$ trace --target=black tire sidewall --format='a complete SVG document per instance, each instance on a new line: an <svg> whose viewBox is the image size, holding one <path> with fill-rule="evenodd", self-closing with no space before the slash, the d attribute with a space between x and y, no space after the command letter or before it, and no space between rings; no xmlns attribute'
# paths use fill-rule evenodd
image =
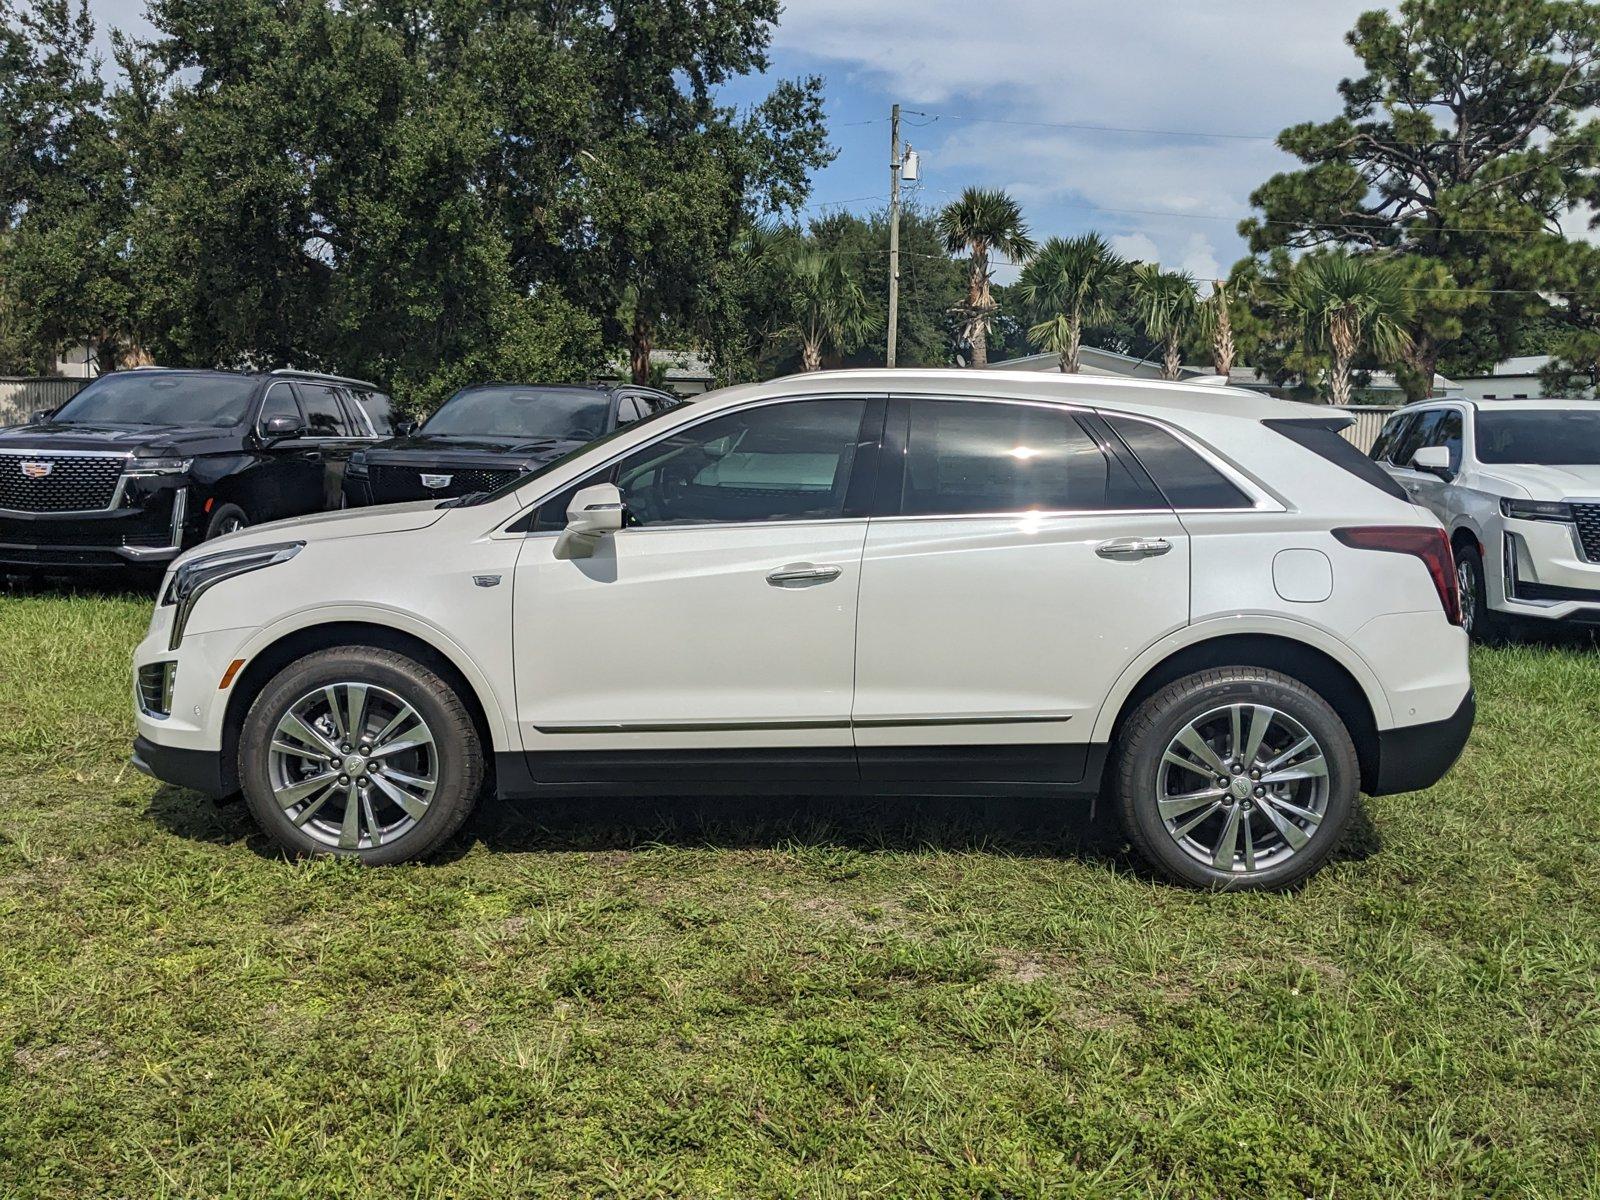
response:
<svg viewBox="0 0 1600 1200"><path fill-rule="evenodd" d="M290 665L269 681L252 703L240 734L238 771L246 801L262 829L293 855L352 857L372 865L394 864L428 854L458 830L475 804L483 777L482 752L476 729L450 684L423 665L393 652L358 647L317 652ZM439 761L438 785L422 819L407 832L374 848L350 851L328 846L296 827L276 802L269 783L268 757L273 731L288 706L319 685L350 680L373 684L394 692L417 710L432 732Z"/></svg>
<svg viewBox="0 0 1600 1200"><path fill-rule="evenodd" d="M241 528L248 527L250 523L248 515L238 504L224 503L216 507L210 515L207 524L203 540L210 540L221 535L219 528L223 521L229 516L236 515L241 521Z"/></svg>
<svg viewBox="0 0 1600 1200"><path fill-rule="evenodd" d="M1151 864L1173 881L1208 890L1271 890L1292 886L1316 871L1336 849L1352 813L1360 785L1359 762L1347 728L1328 703L1302 683L1263 669L1234 668L1202 673L1176 681L1144 702L1125 728L1117 781L1117 799L1125 833ZM1170 837L1156 806L1156 786L1162 754L1184 725L1212 709L1239 702L1270 705L1299 721L1319 742L1329 767L1328 809L1309 845L1279 865L1247 876L1223 872L1195 861Z"/></svg>

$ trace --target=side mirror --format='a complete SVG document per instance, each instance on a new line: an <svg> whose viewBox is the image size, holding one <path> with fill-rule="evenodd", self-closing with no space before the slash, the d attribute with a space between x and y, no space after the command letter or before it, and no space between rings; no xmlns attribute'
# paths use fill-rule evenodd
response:
<svg viewBox="0 0 1600 1200"><path fill-rule="evenodd" d="M1410 465L1416 470L1432 474L1446 480L1452 478L1455 473L1451 470L1449 450L1443 446L1423 446L1414 453Z"/></svg>
<svg viewBox="0 0 1600 1200"><path fill-rule="evenodd" d="M60 410L57 408L51 408L37 410L32 413L29 421L34 424L42 424L48 422Z"/></svg>
<svg viewBox="0 0 1600 1200"><path fill-rule="evenodd" d="M554 554L558 560L591 557L605 536L622 529L625 509L620 491L614 484L606 483L584 488L575 494L567 511L568 524L557 539Z"/></svg>
<svg viewBox="0 0 1600 1200"><path fill-rule="evenodd" d="M393 426L394 436L401 437L407 437L414 433L418 427L418 422L410 419L403 419L395 421Z"/></svg>
<svg viewBox="0 0 1600 1200"><path fill-rule="evenodd" d="M299 436L305 432L305 426L298 418L286 415L276 415L268 418L261 426L261 434L264 440L270 443Z"/></svg>

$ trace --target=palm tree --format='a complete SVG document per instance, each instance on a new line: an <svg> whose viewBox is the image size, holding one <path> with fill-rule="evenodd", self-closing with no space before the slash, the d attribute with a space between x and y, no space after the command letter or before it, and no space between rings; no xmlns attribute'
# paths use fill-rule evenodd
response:
<svg viewBox="0 0 1600 1200"><path fill-rule="evenodd" d="M797 237L779 250L778 287L782 289L781 308L784 323L775 336L799 343L804 372L820 370L825 350L841 355L853 350L880 330L883 320L869 304L862 287L838 255Z"/></svg>
<svg viewBox="0 0 1600 1200"><path fill-rule="evenodd" d="M1185 272L1163 272L1158 263L1136 263L1131 269L1130 294L1135 314L1148 337L1163 347L1162 379L1177 380L1181 371L1181 342L1195 321L1199 304L1193 278Z"/></svg>
<svg viewBox="0 0 1600 1200"><path fill-rule="evenodd" d="M1201 333L1210 344L1214 372L1225 378L1231 375L1236 353L1232 319L1232 299L1228 294L1229 281L1216 279L1210 296L1199 305L1198 322Z"/></svg>
<svg viewBox="0 0 1600 1200"><path fill-rule="evenodd" d="M1078 372L1083 326L1110 319L1111 288L1121 276L1126 264L1098 234L1091 233L1070 239L1050 238L1024 270L1018 287L1038 322L1029 328L1029 339L1036 347L1059 354L1059 369L1066 374Z"/></svg>
<svg viewBox="0 0 1600 1200"><path fill-rule="evenodd" d="M1018 204L1002 190L967 188L959 199L946 206L938 215L938 225L950 254L967 253L969 257L968 293L965 305L959 310L964 318L962 337L971 344L971 365L980 368L987 364L987 337L996 307L991 294L990 254L995 251L1018 263L1032 254L1034 247Z"/></svg>
<svg viewBox="0 0 1600 1200"><path fill-rule="evenodd" d="M1296 263L1281 291L1280 303L1287 314L1300 325L1308 348L1330 354L1329 385L1332 404L1350 404L1352 364L1364 348L1383 361L1393 361L1408 349L1410 340L1405 328L1413 308L1406 286L1406 275L1396 264L1367 255L1337 251L1306 256Z"/></svg>

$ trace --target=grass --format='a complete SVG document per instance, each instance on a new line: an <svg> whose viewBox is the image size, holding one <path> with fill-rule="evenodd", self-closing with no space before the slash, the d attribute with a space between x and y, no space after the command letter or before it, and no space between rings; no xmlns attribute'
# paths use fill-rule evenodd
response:
<svg viewBox="0 0 1600 1200"><path fill-rule="evenodd" d="M834 1197L1253 1196L1571 1196L1600 1194L1600 766L1600 659L1588 645L1479 651L1480 725L1455 774L1428 794L1369 801L1348 850L1298 895L1202 896L1153 883L1079 815L1042 804L782 801L575 805L483 813L442 862L379 871L273 856L242 811L157 785L123 766L131 731L126 665L149 601L94 594L0 599L0 1196Z"/></svg>

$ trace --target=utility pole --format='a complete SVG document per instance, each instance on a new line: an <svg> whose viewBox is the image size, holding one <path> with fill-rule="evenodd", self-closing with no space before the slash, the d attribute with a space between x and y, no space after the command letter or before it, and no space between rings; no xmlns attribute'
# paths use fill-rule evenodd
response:
<svg viewBox="0 0 1600 1200"><path fill-rule="evenodd" d="M898 312L899 266L900 177L902 164L899 128L900 106L897 102L891 109L891 165L889 277L887 339L886 344L886 367L896 367L897 320Z"/></svg>

